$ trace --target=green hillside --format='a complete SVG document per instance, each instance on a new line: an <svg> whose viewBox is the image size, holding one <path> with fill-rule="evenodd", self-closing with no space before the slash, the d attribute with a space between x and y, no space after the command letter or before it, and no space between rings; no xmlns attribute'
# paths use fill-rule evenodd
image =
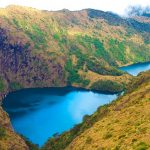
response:
<svg viewBox="0 0 150 150"><path fill-rule="evenodd" d="M53 12L36 10L32 8L16 6L10 6L4 9L0 9L0 32L1 36L0 41L0 73L1 77L7 84L7 89L12 90L29 87L39 87L62 86L70 85L88 88L94 88L100 82L107 80L113 81L115 85L121 85L119 91L123 89L122 81L127 80L128 82L130 77L117 69L115 67L138 62L145 62L150 60L150 56L149 29L150 25L148 21L145 22L134 19L124 19L112 13L89 9L78 11L74 11L64 10ZM103 91L105 89L98 89ZM114 91L110 89L109 91Z"/></svg>
<svg viewBox="0 0 150 150"><path fill-rule="evenodd" d="M129 143L129 148L136 148L140 147L149 148L150 138L146 138L148 133L149 119L149 114L148 110L149 106L149 72L142 74L135 79L130 75L119 70L118 67L135 63L150 61L150 19L148 15L142 16L137 16L130 18L123 18L115 14L92 9L87 9L79 11L70 11L65 9L58 11L43 11L27 7L15 6L9 6L0 10L0 105L5 95L9 92L25 88L46 87L57 87L72 86L112 93L120 92L124 90L129 89L128 93L111 104L100 108L96 113L91 116L85 116L82 123L71 130L61 135L58 139L54 138L50 139L43 148L45 149L60 150L65 149L91 149L100 148L98 149L108 148L107 143L116 149L120 147L124 149L125 145ZM34 148L37 146L31 144L27 139L22 138L13 131L9 117L0 106L0 150L6 150L10 149L17 150L29 150L27 144ZM123 127L125 131L120 131L111 129L116 125L119 127ZM133 123L129 113L134 115L137 120ZM125 126L129 126L130 132L125 130ZM101 142L101 147L97 144ZM123 120L122 124L119 120ZM109 128L101 128L106 126ZM127 87L132 82L133 84Z"/></svg>
<svg viewBox="0 0 150 150"><path fill-rule="evenodd" d="M145 150L150 148L150 134L149 136L150 130L150 111L149 113L150 105L150 71L141 74L134 78L128 87L128 91L122 96L121 96L110 104L102 106L91 116L85 116L82 123L77 125L69 131L65 132L58 137L54 137L50 139L45 145L42 150L60 150L64 149L69 150L94 150L105 149L124 150L128 149L139 150Z"/></svg>

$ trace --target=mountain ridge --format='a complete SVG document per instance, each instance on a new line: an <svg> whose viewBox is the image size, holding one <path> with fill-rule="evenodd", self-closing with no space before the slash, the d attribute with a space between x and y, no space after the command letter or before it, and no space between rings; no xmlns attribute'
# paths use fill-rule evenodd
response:
<svg viewBox="0 0 150 150"><path fill-rule="evenodd" d="M23 84L19 87L38 87L39 82L46 84L42 86L64 86L68 84L71 84L75 86L83 86L90 88L94 81L91 81L90 77L91 71L97 79L104 79L108 76L118 83L120 76L124 81L124 76L122 72L118 71L114 66L120 66L137 62L149 61L149 44L144 42L146 37L146 42L149 42L149 32L139 33L134 29L132 29L134 34L129 35L129 39L126 32L130 32L123 26L109 25L107 17L112 18L109 22L118 22L113 17L112 13L107 13L91 9L81 11L77 11L68 13L60 11L50 12L49 13L26 7L16 6L10 6L5 9L0 9L1 35L1 49L3 49L1 56L2 63L1 73L7 81L12 82L16 85L21 80ZM92 18L88 17L88 11L92 14L101 15L101 18ZM7 71L3 72L6 64L11 73L14 77L10 76ZM120 17L121 21L125 20ZM35 66L34 62L38 62ZM22 70L26 71L26 75ZM27 70L31 70L29 74ZM83 80L84 76L87 80ZM14 81L16 77L18 81ZM45 66L44 71L42 66ZM37 82L36 85L32 82ZM20 51L17 49L23 49ZM142 50L142 49L144 49L144 54ZM3 55L5 55L5 61ZM7 63L6 60L10 60ZM12 62L13 66L10 66ZM52 76L50 72L53 72ZM79 82L83 84L79 85ZM67 64L71 63L70 66Z"/></svg>

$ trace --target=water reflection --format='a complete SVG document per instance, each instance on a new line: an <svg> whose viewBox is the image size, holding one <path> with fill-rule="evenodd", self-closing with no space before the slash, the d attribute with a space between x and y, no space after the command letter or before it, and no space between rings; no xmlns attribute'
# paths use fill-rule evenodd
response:
<svg viewBox="0 0 150 150"><path fill-rule="evenodd" d="M92 114L100 105L106 104L116 98L116 95L109 95L91 92L92 91L85 91L76 89L58 88L47 88L39 90L40 89L28 89L12 93L8 95L4 101L3 108L9 113L11 120L13 126L15 130L21 134L25 135L27 137L33 142L41 146L47 139L55 133L59 132L60 133L67 130L71 128L76 124L81 122L84 115L88 114Z"/></svg>

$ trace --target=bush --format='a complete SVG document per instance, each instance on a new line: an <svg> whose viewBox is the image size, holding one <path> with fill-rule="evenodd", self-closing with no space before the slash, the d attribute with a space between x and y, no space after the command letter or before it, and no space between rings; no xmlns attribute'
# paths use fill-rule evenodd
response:
<svg viewBox="0 0 150 150"><path fill-rule="evenodd" d="M87 65L88 69L99 74L104 75L120 76L124 73L123 72L119 70L114 67L105 67L108 65L104 63L106 62L101 63L103 62L99 62L96 60L91 60L89 59L85 62L87 62Z"/></svg>
<svg viewBox="0 0 150 150"><path fill-rule="evenodd" d="M90 88L96 90L104 92L115 93L120 92L124 90L124 88L123 84L115 82L116 81L106 80L100 80L98 81L93 83Z"/></svg>
<svg viewBox="0 0 150 150"><path fill-rule="evenodd" d="M12 18L14 19L12 20L16 27L19 28L20 27L19 24L18 20L16 18Z"/></svg>
<svg viewBox="0 0 150 150"><path fill-rule="evenodd" d="M91 80L85 79L87 80L82 79L82 86L85 87L89 85L90 81Z"/></svg>
<svg viewBox="0 0 150 150"><path fill-rule="evenodd" d="M5 86L4 82L0 77L0 92L3 92L5 88Z"/></svg>
<svg viewBox="0 0 150 150"><path fill-rule="evenodd" d="M106 50L102 50L103 48L103 44L97 39L94 40L87 36L84 36L86 37L82 37L85 38L88 43L88 45L91 41L89 40L96 41L93 44L95 43L95 47L98 48L98 47L100 48L95 51L95 56L96 57L92 57L92 59L89 55L89 53L85 54L84 52L84 54L80 51L76 45L72 45L70 51L70 55L76 55L77 59L78 59L77 64L75 67L77 68L75 69L83 69L83 66L86 65L86 71L89 70L90 70L99 74L106 75L108 75L119 76L123 74L123 72L114 67L108 67L108 64L103 60L95 58L97 57L101 57L101 56L106 58L108 62L109 59L110 61L110 57L108 60L108 57L106 53L104 51ZM98 54L100 56L96 56ZM102 56L103 55L105 56Z"/></svg>
<svg viewBox="0 0 150 150"><path fill-rule="evenodd" d="M25 32L30 38L34 43L34 48L37 49L39 49L42 45L42 48L46 48L47 47L46 34L45 32L41 30L39 26L35 24L33 24L31 28L32 28L32 33L31 31L27 29L26 31L25 29Z"/></svg>
<svg viewBox="0 0 150 150"><path fill-rule="evenodd" d="M84 115L82 121L82 122L86 122L90 117L89 115Z"/></svg>
<svg viewBox="0 0 150 150"><path fill-rule="evenodd" d="M78 67L73 65L71 59L68 59L65 66L65 70L68 72L68 76L67 80L69 85L73 83L78 83L82 85L84 87L85 87L91 82L88 80L84 80L78 73Z"/></svg>
<svg viewBox="0 0 150 150"><path fill-rule="evenodd" d="M109 133L106 133L103 137L104 139L108 139L112 137L112 134L108 132Z"/></svg>
<svg viewBox="0 0 150 150"><path fill-rule="evenodd" d="M113 56L113 58L124 63L126 63L127 62L126 57L125 50L125 46L124 42L119 42L118 40L114 39L110 39L108 43L110 48L109 49Z"/></svg>
<svg viewBox="0 0 150 150"><path fill-rule="evenodd" d="M55 40L59 40L60 39L59 34L55 33L53 36L53 37Z"/></svg>
<svg viewBox="0 0 150 150"><path fill-rule="evenodd" d="M68 79L67 77L68 84L70 84L74 82L76 83L80 83L81 79L80 81L80 75L79 77L78 71L73 65L71 59L68 59L66 63L65 68L68 73Z"/></svg>
<svg viewBox="0 0 150 150"><path fill-rule="evenodd" d="M86 144L91 144L92 140L92 138L88 136L86 140Z"/></svg>
<svg viewBox="0 0 150 150"><path fill-rule="evenodd" d="M140 142L136 147L135 149L138 150L147 150L149 147L146 143L142 142Z"/></svg>
<svg viewBox="0 0 150 150"><path fill-rule="evenodd" d="M22 135L20 135L24 140L28 146L29 148L29 150L39 150L39 149L38 145L32 143L29 139Z"/></svg>
<svg viewBox="0 0 150 150"><path fill-rule="evenodd" d="M6 132L4 128L2 127L0 127L0 139L4 138L6 136Z"/></svg>
<svg viewBox="0 0 150 150"><path fill-rule="evenodd" d="M12 90L18 90L22 88L23 88L20 83L16 82L12 82L9 84L9 88Z"/></svg>

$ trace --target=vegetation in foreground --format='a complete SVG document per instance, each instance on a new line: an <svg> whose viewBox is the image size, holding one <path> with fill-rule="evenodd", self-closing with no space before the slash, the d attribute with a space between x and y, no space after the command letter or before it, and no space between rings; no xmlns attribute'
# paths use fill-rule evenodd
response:
<svg viewBox="0 0 150 150"><path fill-rule="evenodd" d="M65 132L58 137L54 137L48 140L48 142L44 145L43 150L60 150L64 149L69 150L74 150L83 149L87 150L108 149L128 149L145 150L150 148L150 134L149 136L150 130L150 111L149 113L150 105L150 71L142 73L133 79L131 83L129 84L128 89L124 95L119 97L118 99L107 105L101 106L93 115L89 116L85 116L82 123L77 125L69 131Z"/></svg>

